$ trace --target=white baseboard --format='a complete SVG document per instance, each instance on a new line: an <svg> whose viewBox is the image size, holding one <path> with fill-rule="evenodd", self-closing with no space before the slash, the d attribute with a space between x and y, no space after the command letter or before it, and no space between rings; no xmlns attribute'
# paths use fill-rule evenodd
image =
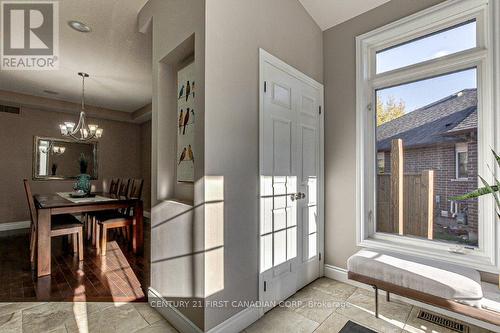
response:
<svg viewBox="0 0 500 333"><path fill-rule="evenodd" d="M341 282L348 282L347 275L347 270L339 267L326 264L324 266L324 276Z"/></svg>
<svg viewBox="0 0 500 333"><path fill-rule="evenodd" d="M261 313L260 309L254 307L250 307L243 310L239 312L222 323L215 327L209 330L208 333L237 333L242 331L256 321L261 317Z"/></svg>
<svg viewBox="0 0 500 333"><path fill-rule="evenodd" d="M170 305L157 291L150 287L149 286L148 293L148 301L151 307L152 307L157 311L175 328L182 333L203 333L203 331L199 328L184 315L178 310ZM158 304L152 302L161 302L161 306Z"/></svg>
<svg viewBox="0 0 500 333"><path fill-rule="evenodd" d="M203 333L193 322L191 322L188 318L175 308L170 305L157 291L150 287L148 290L148 300L150 305L156 310L173 326L181 333ZM211 329L206 333L239 333L260 318L261 314L259 308L247 308L239 312L222 323ZM152 302L161 302L161 306Z"/></svg>
<svg viewBox="0 0 500 333"><path fill-rule="evenodd" d="M487 323L453 312L437 307L397 295L391 294L391 299L399 300L400 301L446 316L460 320L466 323L487 329L494 332L500 332L500 327ZM326 277L364 289L373 290L371 286L347 279L347 269L325 264L324 272ZM379 290L379 293L385 293Z"/></svg>
<svg viewBox="0 0 500 333"><path fill-rule="evenodd" d="M5 231L22 229L29 228L31 223L30 221L21 221L17 222L1 223L0 224L0 232Z"/></svg>

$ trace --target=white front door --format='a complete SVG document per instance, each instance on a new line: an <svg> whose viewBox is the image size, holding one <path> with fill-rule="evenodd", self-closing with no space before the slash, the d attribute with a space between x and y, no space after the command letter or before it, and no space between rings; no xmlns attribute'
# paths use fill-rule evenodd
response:
<svg viewBox="0 0 500 333"><path fill-rule="evenodd" d="M320 131L322 96L322 86L308 78L303 80L304 75L266 54L261 59L261 71L263 86L261 99L260 146L261 150L260 185L260 262L261 300L278 302L287 298L301 288L320 276L320 256L319 252L320 232L319 224L320 172Z"/></svg>

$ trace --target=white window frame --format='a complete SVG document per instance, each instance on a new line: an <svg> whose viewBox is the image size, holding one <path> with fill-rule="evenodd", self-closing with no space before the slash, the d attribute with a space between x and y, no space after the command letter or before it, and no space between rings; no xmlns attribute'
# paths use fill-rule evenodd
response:
<svg viewBox="0 0 500 333"><path fill-rule="evenodd" d="M458 180L468 180L468 176L464 177L460 177L459 172L459 154L462 153L466 153L467 155L467 161L469 157L468 154L468 144L466 143L457 143L455 146L455 179ZM466 169L468 172L468 166L467 164Z"/></svg>
<svg viewBox="0 0 500 333"><path fill-rule="evenodd" d="M360 36L356 38L357 54L357 80L356 105L357 125L357 165L356 194L357 245L363 247L392 251L451 262L489 272L498 273L500 250L497 245L500 238L500 229L496 222L493 201L486 197L479 199L479 247L475 249L460 249L462 253L452 252L457 247L449 243L376 232L376 143L375 90L411 82L473 67L477 67L478 96L478 173L489 181L494 181L488 166L495 166L490 147L500 147L495 129L500 129L499 118L495 116L494 110L498 110L500 95L497 84L500 80L499 43L495 43L493 36L500 37L500 26L499 22L500 12L499 1L483 0L449 0L440 4ZM477 31L477 48L467 50L383 73L376 74L376 52L462 23L471 19L476 19Z"/></svg>

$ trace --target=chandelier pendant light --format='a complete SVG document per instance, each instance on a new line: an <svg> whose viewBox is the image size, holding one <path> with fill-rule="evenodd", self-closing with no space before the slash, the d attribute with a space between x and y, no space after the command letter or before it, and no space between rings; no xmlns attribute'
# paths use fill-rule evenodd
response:
<svg viewBox="0 0 500 333"><path fill-rule="evenodd" d="M81 72L77 74L82 77L82 92L81 109L78 123L75 127L75 123L71 122L66 122L60 125L61 134L66 137L70 137L76 141L81 142L85 142L101 138L103 133L103 129L98 127L98 125L89 124L89 125L86 124L85 101L85 78L89 78L89 74Z"/></svg>

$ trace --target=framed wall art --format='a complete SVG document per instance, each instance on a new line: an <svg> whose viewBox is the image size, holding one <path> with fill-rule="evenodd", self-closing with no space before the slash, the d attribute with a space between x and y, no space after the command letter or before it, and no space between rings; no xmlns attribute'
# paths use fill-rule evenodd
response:
<svg viewBox="0 0 500 333"><path fill-rule="evenodd" d="M194 164L196 151L194 145L195 126L196 112L194 103L196 94L195 69L194 63L193 63L178 71L177 116L177 182L194 182Z"/></svg>

